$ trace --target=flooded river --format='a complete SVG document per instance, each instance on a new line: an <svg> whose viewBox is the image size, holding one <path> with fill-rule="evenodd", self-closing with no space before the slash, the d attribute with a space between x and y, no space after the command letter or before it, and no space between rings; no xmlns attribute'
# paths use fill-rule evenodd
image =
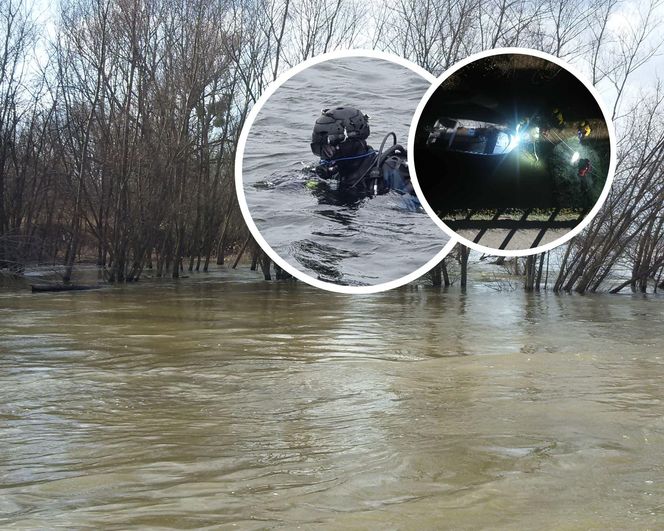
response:
<svg viewBox="0 0 664 531"><path fill-rule="evenodd" d="M302 285L257 282L238 273L221 272L210 276L65 294L35 294L3 291L0 295L0 528L164 527L283 528L560 528L564 529L661 528L664 524L664 326L664 305L662 299L625 296L584 297L501 293L474 288L466 294L411 287L372 296L341 296Z"/></svg>

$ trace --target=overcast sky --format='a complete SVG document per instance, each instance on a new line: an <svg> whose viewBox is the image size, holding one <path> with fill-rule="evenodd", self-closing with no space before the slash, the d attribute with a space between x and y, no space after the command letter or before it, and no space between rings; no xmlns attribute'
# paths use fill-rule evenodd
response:
<svg viewBox="0 0 664 531"><path fill-rule="evenodd" d="M643 93L651 91L664 70L664 47L658 55L654 57L643 67L633 74L629 81L628 88L624 96L626 102L635 101L641 98ZM43 67L47 59L45 44L49 37L53 37L55 33L55 14L58 8L57 1L47 0L32 0L33 11L42 29L43 36L47 38L36 44L36 52L37 62ZM638 0L626 0L617 6L609 21L609 28L616 32L627 32L638 26L645 8ZM615 95L615 91L609 83L602 83L597 88L608 107L612 106ZM650 45L655 45L664 38L664 24L660 23L660 28L651 35ZM583 60L575 60L572 63L578 70L588 72ZM659 8L658 17L660 21L664 20L664 3Z"/></svg>

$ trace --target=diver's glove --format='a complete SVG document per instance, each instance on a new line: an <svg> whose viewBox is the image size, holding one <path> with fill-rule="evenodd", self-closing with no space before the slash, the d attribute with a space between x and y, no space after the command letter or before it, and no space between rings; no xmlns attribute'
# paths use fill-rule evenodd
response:
<svg viewBox="0 0 664 531"><path fill-rule="evenodd" d="M337 166L334 164L320 164L314 168L315 173L321 178L327 180L334 179L338 179L339 173Z"/></svg>

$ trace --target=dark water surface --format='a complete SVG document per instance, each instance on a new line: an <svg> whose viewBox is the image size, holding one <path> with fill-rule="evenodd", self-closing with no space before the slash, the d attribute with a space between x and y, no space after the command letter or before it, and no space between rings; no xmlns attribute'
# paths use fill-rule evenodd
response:
<svg viewBox="0 0 664 531"><path fill-rule="evenodd" d="M0 298L0 528L125 528L138 525L156 528L220 527L225 528L470 528L655 529L664 526L664 355L662 351L664 308L661 299L624 296L573 297L473 291L466 295L412 287L372 296L341 296L302 285L258 282L224 272L209 277L67 294L1 293Z"/></svg>
<svg viewBox="0 0 664 531"><path fill-rule="evenodd" d="M356 107L370 116L371 135L368 142L377 150L385 134L394 131L403 147L407 145L409 128L414 112L430 83L418 74L405 67L380 59L360 57L350 57L317 64L295 75L277 90L261 109L250 130L243 157L243 179L245 196L253 219L265 240L287 262L312 277L335 283L349 285L375 285L398 279L423 266L443 248L449 239L424 212L408 212L400 195L395 192L353 205L335 203L328 197L320 198L305 184L312 177L302 169L319 161L310 151L311 133L322 108L344 105Z"/></svg>

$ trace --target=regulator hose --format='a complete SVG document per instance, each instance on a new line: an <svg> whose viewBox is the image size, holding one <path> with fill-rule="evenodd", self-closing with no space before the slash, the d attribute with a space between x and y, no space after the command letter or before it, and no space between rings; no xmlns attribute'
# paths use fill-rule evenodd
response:
<svg viewBox="0 0 664 531"><path fill-rule="evenodd" d="M397 137L394 132L390 132L385 135L381 143L375 160L350 187L353 188L365 179L365 177L375 168L379 168L383 161L394 151L400 147L397 143ZM386 143L389 137L393 137L393 144L384 154L383 151Z"/></svg>

